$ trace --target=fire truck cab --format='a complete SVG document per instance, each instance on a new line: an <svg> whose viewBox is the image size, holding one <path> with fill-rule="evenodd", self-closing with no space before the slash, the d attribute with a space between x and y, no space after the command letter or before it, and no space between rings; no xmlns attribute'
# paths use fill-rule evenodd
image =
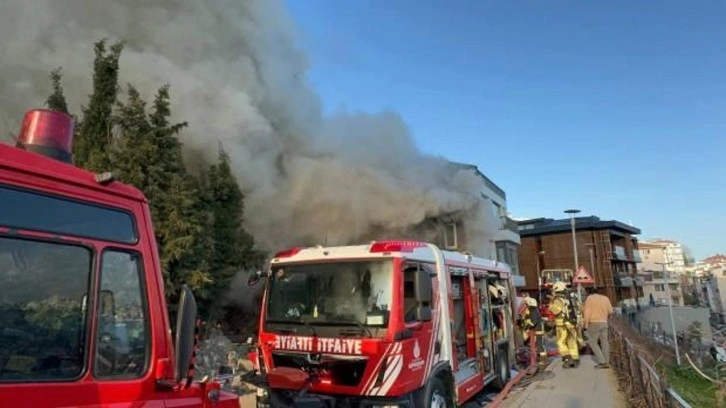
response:
<svg viewBox="0 0 726 408"><path fill-rule="evenodd" d="M197 314L195 298L187 287L182 287L173 339L165 298L163 278L148 203L139 190L115 181L110 173L94 174L70 165L74 119L62 113L46 110L33 110L26 113L16 147L0 143L0 345L0 405L18 407L239 407L238 396L221 391L217 382L191 382Z"/></svg>
<svg viewBox="0 0 726 408"><path fill-rule="evenodd" d="M359 246L296 248L280 252L272 258L266 271L250 279L253 285L261 277L267 278L260 318L257 351L251 354L259 374L257 407L453 407L468 401L489 384L502 387L507 383L514 358L513 321L513 288L510 271L507 265L461 253L444 251L431 244L412 241L383 241Z"/></svg>

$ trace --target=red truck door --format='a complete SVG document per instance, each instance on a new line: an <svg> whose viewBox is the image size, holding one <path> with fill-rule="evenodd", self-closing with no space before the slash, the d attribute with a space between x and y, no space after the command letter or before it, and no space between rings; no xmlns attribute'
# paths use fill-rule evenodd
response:
<svg viewBox="0 0 726 408"><path fill-rule="evenodd" d="M405 390L419 387L424 383L427 369L434 352L433 328L434 322L433 310L435 310L434 299L429 305L422 305L417 301L415 291L415 276L420 269L430 277L434 276L435 266L422 263L408 262L403 265L403 286L402 290L403 306L403 324L404 328L402 336L401 345L402 353L401 370L404 374L399 376L399 381L395 386ZM428 315L417 313L417 310L422 310L429 309Z"/></svg>
<svg viewBox="0 0 726 408"><path fill-rule="evenodd" d="M73 200L69 195L59 198L61 186L43 191L22 189L11 185L13 174L0 168L0 338L0 401L13 401L12 406L102 406L112 404L158 407L165 405L156 391L152 357L160 344L152 344L152 330L163 331L158 294L146 280L145 271L153 268L152 262L141 257L143 241L138 235L123 235L135 229L132 213ZM24 184L31 184L31 177L24 176ZM131 222L129 230L120 227Z"/></svg>

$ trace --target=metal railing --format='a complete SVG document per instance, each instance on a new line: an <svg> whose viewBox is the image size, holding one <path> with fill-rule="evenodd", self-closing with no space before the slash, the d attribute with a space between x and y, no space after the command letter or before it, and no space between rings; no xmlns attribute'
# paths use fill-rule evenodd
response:
<svg viewBox="0 0 726 408"><path fill-rule="evenodd" d="M644 346L623 320L613 319L610 325L611 360L618 375L621 389L626 394L630 407L657 408L692 408L674 389L669 386L665 380L654 368L653 359Z"/></svg>

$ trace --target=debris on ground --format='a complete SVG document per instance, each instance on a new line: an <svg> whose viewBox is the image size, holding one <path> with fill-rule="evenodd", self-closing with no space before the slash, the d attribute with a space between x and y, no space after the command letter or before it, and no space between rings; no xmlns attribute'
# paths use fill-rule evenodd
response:
<svg viewBox="0 0 726 408"><path fill-rule="evenodd" d="M223 389L235 392L240 395L247 394L256 391L240 380L241 376L252 370L252 364L247 357L250 347L245 343L233 343L218 327L208 328L204 335L204 339L200 341L197 352L195 370L195 379L199 380L206 377L210 380L217 380Z"/></svg>

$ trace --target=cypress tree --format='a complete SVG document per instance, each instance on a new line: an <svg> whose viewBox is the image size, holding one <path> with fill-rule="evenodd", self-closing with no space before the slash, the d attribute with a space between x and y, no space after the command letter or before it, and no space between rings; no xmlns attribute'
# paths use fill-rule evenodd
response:
<svg viewBox="0 0 726 408"><path fill-rule="evenodd" d="M52 70L50 76L52 84L53 91L46 101L46 105L49 109L61 112L68 114L69 112L68 108L61 83L62 75L60 67Z"/></svg>
<svg viewBox="0 0 726 408"><path fill-rule="evenodd" d="M95 172L108 171L110 167L109 148L111 144L111 133L113 108L117 101L119 61L123 47L123 43L116 43L107 51L104 39L95 44L95 53L93 83L93 89L88 106L82 109L83 116L74 145L74 162L79 166Z"/></svg>
<svg viewBox="0 0 726 408"><path fill-rule="evenodd" d="M243 227L244 196L232 172L228 154L220 146L218 161L210 167L206 173L206 186L208 190L207 198L211 212L211 226L213 245L213 252L211 264L212 275L214 280L213 292L220 295L225 293L236 273L244 269L257 265L261 260L262 255L254 248L254 239Z"/></svg>

